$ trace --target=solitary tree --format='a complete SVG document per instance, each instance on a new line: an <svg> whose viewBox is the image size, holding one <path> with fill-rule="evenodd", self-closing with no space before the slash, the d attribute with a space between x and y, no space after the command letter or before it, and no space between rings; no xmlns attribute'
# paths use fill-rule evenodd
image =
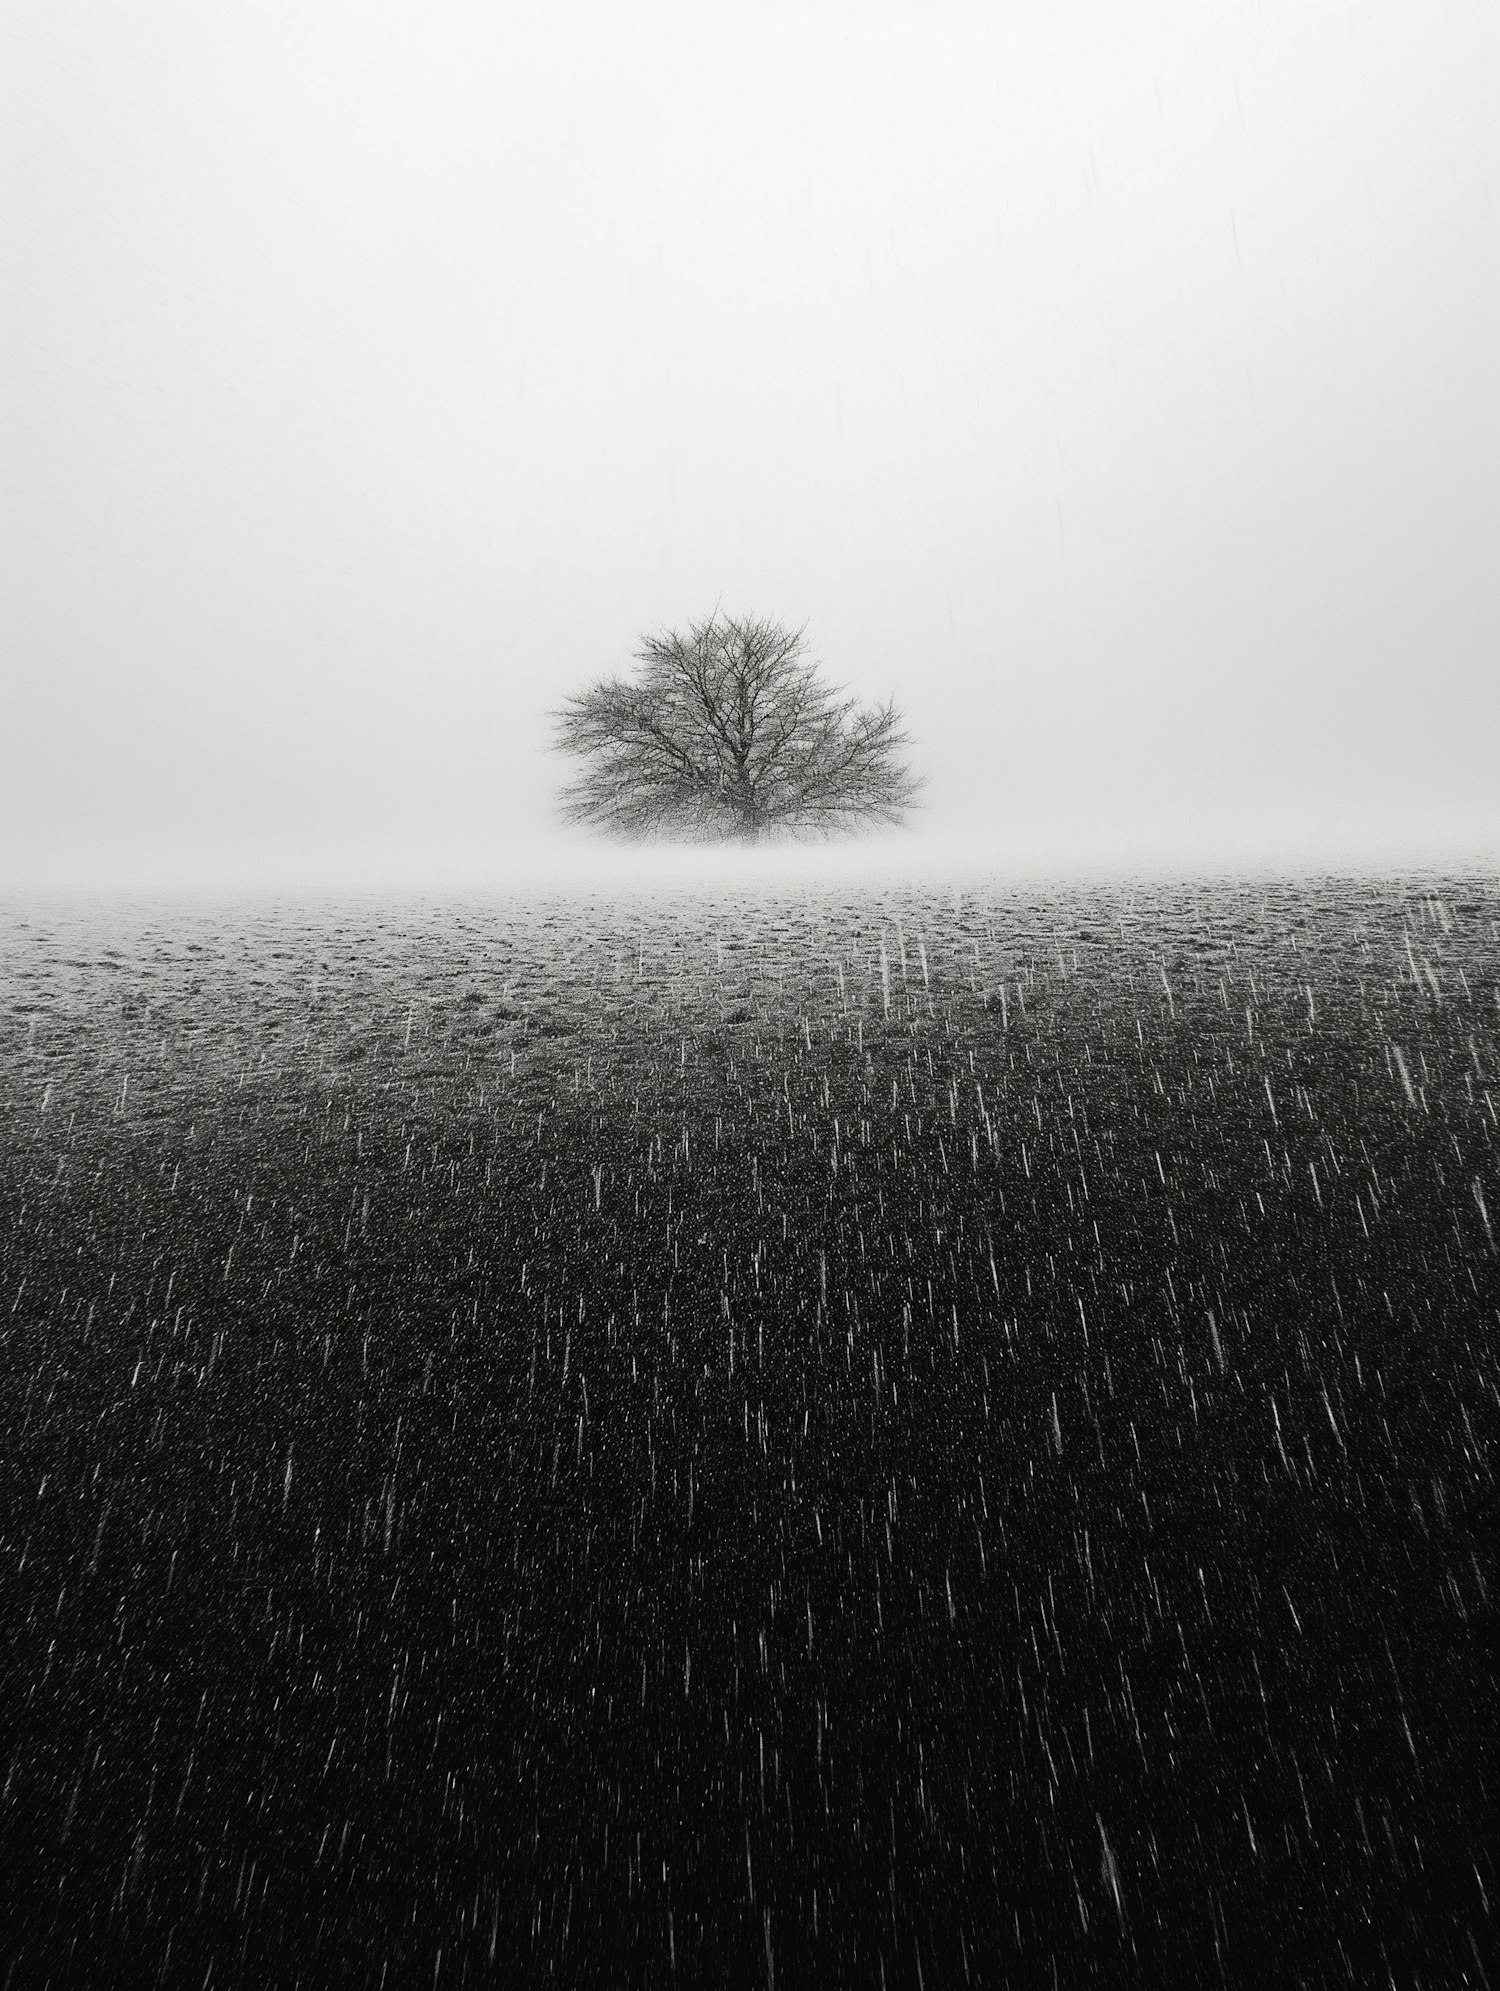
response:
<svg viewBox="0 0 1500 1991"><path fill-rule="evenodd" d="M768 620L722 617L716 612L707 621L647 638L637 653L638 680L603 679L552 714L559 748L582 763L582 773L561 794L565 818L634 839L658 836L699 841L757 841L808 832L829 836L871 824L898 824L923 782L905 767L897 750L909 743L893 703L863 708L824 685L806 655L802 635Z"/></svg>

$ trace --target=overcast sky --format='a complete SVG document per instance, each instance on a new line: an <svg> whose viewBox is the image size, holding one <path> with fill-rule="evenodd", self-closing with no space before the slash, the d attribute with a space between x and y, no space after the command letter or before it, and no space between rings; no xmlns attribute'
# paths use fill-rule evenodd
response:
<svg viewBox="0 0 1500 1991"><path fill-rule="evenodd" d="M555 835L546 708L628 657L641 631L727 607L803 623L833 680L904 707L929 784L923 835L1017 856L1500 848L1500 320L1496 216L1497 26L1492 0L184 0L10 0L6 7L4 541L0 875L265 868L311 877L355 865L503 867Z"/></svg>

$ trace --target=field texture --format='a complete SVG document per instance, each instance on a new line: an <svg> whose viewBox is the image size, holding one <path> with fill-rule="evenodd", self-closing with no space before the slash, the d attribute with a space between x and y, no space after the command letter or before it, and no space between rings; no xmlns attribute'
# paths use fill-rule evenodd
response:
<svg viewBox="0 0 1500 1991"><path fill-rule="evenodd" d="M328 908L10 908L0 940L0 1629L3 1633L0 1984L275 1985L1495 1984L1495 1438L1500 1407L1500 900L1490 879L1019 894L998 887Z"/></svg>

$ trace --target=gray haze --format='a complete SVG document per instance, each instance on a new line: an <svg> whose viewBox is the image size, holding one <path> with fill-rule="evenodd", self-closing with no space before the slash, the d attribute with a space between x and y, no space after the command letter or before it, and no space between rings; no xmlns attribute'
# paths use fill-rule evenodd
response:
<svg viewBox="0 0 1500 1991"><path fill-rule="evenodd" d="M1489 0L629 0L238 0L15 0L6 8L4 637L0 873L12 878L503 876L558 849L545 708L628 657L638 632L724 607L801 622L833 679L904 706L929 783L921 848L960 846L1010 864L1500 852L1500 558L1495 12Z"/></svg>

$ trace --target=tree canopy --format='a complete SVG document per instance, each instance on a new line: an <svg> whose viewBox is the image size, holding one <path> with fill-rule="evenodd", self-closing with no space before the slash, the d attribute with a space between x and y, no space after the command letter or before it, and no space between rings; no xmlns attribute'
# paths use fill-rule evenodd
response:
<svg viewBox="0 0 1500 1991"><path fill-rule="evenodd" d="M878 824L897 825L924 783L905 766L899 751L909 743L893 703L863 706L824 683L807 653L803 635L769 619L721 617L717 612L705 621L648 637L635 655L640 668L635 680L602 679L552 713L559 749L581 763L581 773L561 794L564 817L622 837L751 842L809 834L831 836Z"/></svg>

